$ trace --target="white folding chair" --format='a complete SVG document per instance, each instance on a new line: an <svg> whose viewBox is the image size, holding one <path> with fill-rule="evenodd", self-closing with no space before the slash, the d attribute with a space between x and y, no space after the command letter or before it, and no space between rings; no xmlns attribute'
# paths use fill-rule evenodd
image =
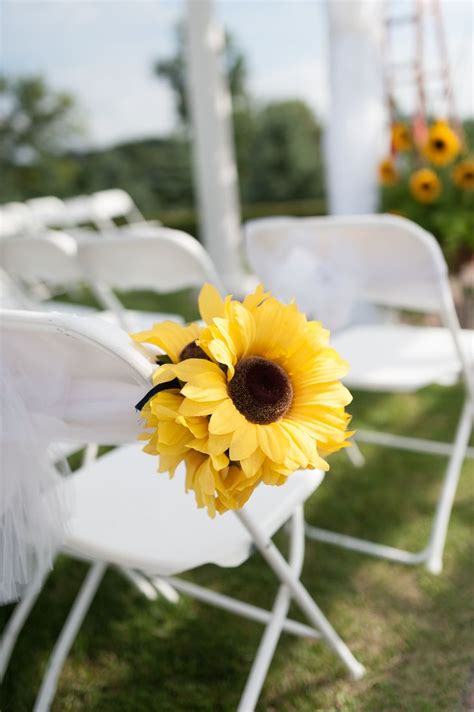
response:
<svg viewBox="0 0 474 712"><path fill-rule="evenodd" d="M186 233L168 228L145 227L142 233L137 229L133 237L126 234L119 237L111 237L107 240L81 239L78 243L78 255L82 268L94 290L97 298L104 307L114 312L122 326L128 330L148 329L153 322L169 318L180 320L179 316L142 312L126 311L112 290L150 290L160 293L172 292L180 289L202 286L207 281L212 283L222 291L221 283L210 258L199 242Z"/></svg>
<svg viewBox="0 0 474 712"><path fill-rule="evenodd" d="M296 218L256 221L247 225L246 244L250 265L278 297L283 283L286 297L292 281L296 295L300 293L316 306L311 317L325 319L324 313L318 313L318 305L324 304L324 296L334 303L363 303L440 315L443 326L439 328L401 324L350 325L351 305L345 311L337 333L333 335L332 345L349 361L350 371L345 381L350 388L369 391L409 393L435 383L449 385L461 378L465 388L465 402L452 444L358 430L356 440L385 446L448 456L448 463L427 546L422 551L414 553L309 526L306 531L312 538L406 564L424 563L430 572L440 573L447 530L460 472L465 456L474 454L468 445L473 419L474 390L472 369L474 362L474 331L460 329L449 285L447 267L438 243L432 235L407 219L388 215L348 217Z"/></svg>
<svg viewBox="0 0 474 712"><path fill-rule="evenodd" d="M303 504L322 482L323 472L301 471L292 475L284 487L260 487L243 510L210 520L205 511L197 509L193 497L184 493L184 472L180 469L174 482L156 474L156 462L135 444L120 447L74 473L67 482L73 493L75 508L64 549L68 554L93 562L53 651L35 706L37 712L48 710L53 698L61 669L107 567L113 565L143 571L153 583L168 582L179 591L265 625L265 630L239 705L240 712L251 712L255 707L279 638L282 631L325 641L356 680L363 675L364 669L330 625L300 580L304 554ZM132 406L150 385L153 366L122 331L103 328L97 321L56 315L6 312L1 320L2 340L15 364L21 363L25 372L34 372L36 352L47 354L50 374L65 368L69 382L64 390L69 396L62 413L55 413L72 437L87 438L91 433L102 442L122 442L133 437L139 425ZM208 563L224 567L237 567L251 555L254 545L278 578L279 588L272 611L267 611L180 579L176 575ZM287 563L270 538L286 521L290 521L290 555ZM17 635L22 619L8 624L0 651L4 659L11 651L11 626ZM310 626L286 618L292 598L309 621ZM45 373L39 382L45 388L45 406L51 411L49 379ZM19 604L28 612L33 603L27 600Z"/></svg>
<svg viewBox="0 0 474 712"><path fill-rule="evenodd" d="M26 204L18 202L11 202L0 206L0 240L5 238L19 235L32 233L36 227L32 213L30 209Z"/></svg>
<svg viewBox="0 0 474 712"><path fill-rule="evenodd" d="M121 189L109 189L96 192L90 196L91 217L93 222L99 230L109 229L115 226L115 220L120 218L125 219L127 223L140 222L145 222L145 219L129 194L125 191Z"/></svg>
<svg viewBox="0 0 474 712"><path fill-rule="evenodd" d="M38 233L49 228L66 228L69 224L66 207L63 200L55 196L44 196L27 200L26 204L30 210Z"/></svg>
<svg viewBox="0 0 474 712"><path fill-rule="evenodd" d="M73 228L88 224L93 223L92 204L92 199L90 195L78 195L64 200L64 204L69 228Z"/></svg>
<svg viewBox="0 0 474 712"><path fill-rule="evenodd" d="M70 291L85 281L81 268L77 260L77 246L75 240L67 234L59 231L48 231L39 236L11 238L0 241L0 265L14 283L18 294L21 294L21 307L32 309L45 309L85 315L96 313L94 308L57 301L49 301L54 294Z"/></svg>

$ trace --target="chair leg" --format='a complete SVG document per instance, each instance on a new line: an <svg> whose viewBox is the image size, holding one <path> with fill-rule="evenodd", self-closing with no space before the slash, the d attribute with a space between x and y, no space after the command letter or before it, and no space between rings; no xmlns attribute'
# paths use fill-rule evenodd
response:
<svg viewBox="0 0 474 712"><path fill-rule="evenodd" d="M150 601L155 601L158 597L157 591L144 575L134 570L122 567L118 567L118 570L122 575L126 579L143 595Z"/></svg>
<svg viewBox="0 0 474 712"><path fill-rule="evenodd" d="M464 406L458 426L451 455L448 464L439 499L431 532L426 564L426 568L433 574L439 574L442 570L442 560L450 517L462 467L473 424L473 405L468 399Z"/></svg>
<svg viewBox="0 0 474 712"><path fill-rule="evenodd" d="M91 566L78 594L61 633L54 648L34 706L34 712L48 712L55 695L58 679L67 656L70 650L106 570L107 564L99 561Z"/></svg>
<svg viewBox="0 0 474 712"><path fill-rule="evenodd" d="M244 509L236 512L236 515L251 535L260 552L282 583L287 584L294 600L308 619L320 632L323 639L344 664L354 679L359 679L365 674L365 669L355 658L347 646L338 635L312 598L297 576L293 572L289 565L271 540L265 536Z"/></svg>
<svg viewBox="0 0 474 712"><path fill-rule="evenodd" d="M351 447L345 448L346 455L351 463L354 467L359 468L363 466L366 462L365 458L358 445L353 438L351 441Z"/></svg>
<svg viewBox="0 0 474 712"><path fill-rule="evenodd" d="M287 585L283 584L279 588L272 610L272 616L266 627L238 706L238 712L253 712L257 703L286 620L291 600L291 594ZM303 510L300 505L295 511L291 520L290 533L290 549L289 564L296 577L300 575L304 557L304 519Z"/></svg>
<svg viewBox="0 0 474 712"><path fill-rule="evenodd" d="M44 574L40 572L27 587L24 594L12 614L7 624L0 642L0 683L6 671L11 656L17 640L30 613L41 591Z"/></svg>

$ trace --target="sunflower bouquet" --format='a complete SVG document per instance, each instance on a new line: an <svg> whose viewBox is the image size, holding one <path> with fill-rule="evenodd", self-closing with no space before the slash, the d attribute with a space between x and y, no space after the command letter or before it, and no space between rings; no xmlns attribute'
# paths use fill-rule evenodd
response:
<svg viewBox="0 0 474 712"><path fill-rule="evenodd" d="M390 149L378 167L378 179L381 186L381 210L402 215L415 221L434 234L439 240L451 267L455 269L471 254L474 247L474 159L469 153L468 142L469 134L445 120L437 120L427 124L421 116L416 116L412 122L398 118L391 124Z"/></svg>
<svg viewBox="0 0 474 712"><path fill-rule="evenodd" d="M329 334L319 322L308 321L295 304L283 304L259 287L241 302L226 296L224 301L214 287L205 284L198 299L202 322L182 326L173 322L156 323L151 330L134 334L133 339L142 344L151 344L160 349L153 378L154 386L137 406L144 420L145 452L159 457L158 470L174 476L177 466L184 462L186 473L185 489L194 491L198 507L206 507L210 516L242 507L260 484L281 486L298 469L329 469L325 457L349 444L347 426L351 417L344 411L352 396L339 380L348 370L347 364L329 345Z"/></svg>
<svg viewBox="0 0 474 712"><path fill-rule="evenodd" d="M394 121L391 127L391 154L382 160L378 168L378 174L381 185L386 187L395 186L407 177L409 190L413 199L422 204L430 204L437 201L443 190L443 178L434 168L440 169L451 164L461 153L462 143L458 134L446 121L437 120L428 127L417 122L413 128L406 122ZM472 164L469 160L462 163L460 169L451 176L455 184L460 189L469 189L469 180L464 180L464 163Z"/></svg>

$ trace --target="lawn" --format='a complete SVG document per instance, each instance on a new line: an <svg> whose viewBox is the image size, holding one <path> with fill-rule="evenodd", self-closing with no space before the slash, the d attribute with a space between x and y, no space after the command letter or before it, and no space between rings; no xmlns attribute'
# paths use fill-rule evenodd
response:
<svg viewBox="0 0 474 712"><path fill-rule="evenodd" d="M421 568L399 566L308 540L302 580L368 671L364 679L354 684L326 647L317 643L283 634L260 700L259 710L298 712L453 712L470 709L468 699L474 687L474 646L473 489L474 462L466 460L450 526L442 576L434 577ZM53 710L59 712L82 710L106 712L230 711L235 710L262 632L260 625L182 597L175 607L162 599L150 604L113 569L108 571L62 672ZM416 550L425 545L446 458L362 446L367 462L363 469L353 469L344 454L333 456L331 472L306 505L306 519L313 524ZM25 712L31 709L49 654L88 567L61 556L45 586L18 643L0 694L1 712ZM353 395L354 428L371 426L396 432L448 440L452 437L462 400L461 390L434 387L412 396ZM189 579L264 607L271 607L277 581L256 553L241 568L225 570L210 566L189 574ZM0 608L0 627L6 621L12 608ZM285 551L286 537L281 531L275 540ZM169 487L182 487L177 479ZM296 608L291 615L301 618Z"/></svg>

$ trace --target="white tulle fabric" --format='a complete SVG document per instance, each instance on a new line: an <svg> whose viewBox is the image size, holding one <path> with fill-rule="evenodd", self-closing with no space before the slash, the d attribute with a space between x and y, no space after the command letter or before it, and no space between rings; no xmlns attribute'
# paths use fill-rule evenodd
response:
<svg viewBox="0 0 474 712"><path fill-rule="evenodd" d="M329 15L329 51L330 109L325 136L325 151L328 195L330 212L336 215L370 213L376 210L378 201L377 174L377 165L388 143L386 128L387 123L382 70L382 26L384 3L379 0L330 0L327 4Z"/></svg>
<svg viewBox="0 0 474 712"><path fill-rule="evenodd" d="M0 605L19 599L26 585L41 578L52 566L55 555L67 535L68 521L74 506L66 487L67 462L61 460L64 444L77 444L77 449L89 442L114 445L134 441L140 429L139 416L133 408L146 391L145 384L117 367L116 359L106 351L90 348L85 343L62 337L59 328L56 334L36 334L7 332L2 340L0 358L1 445L0 466Z"/></svg>
<svg viewBox="0 0 474 712"><path fill-rule="evenodd" d="M35 400L35 387L32 378L23 378L22 389L18 389L18 377L14 377L7 363L3 359L0 371L0 397L2 405L1 423L0 500L0 605L19 599L27 585L35 579L39 584L42 574L51 568L57 548L66 535L71 505L64 483L64 477L67 464L62 465L63 475L54 464L54 449L51 444L55 431L55 419L48 416L42 417L32 411L31 405Z"/></svg>
<svg viewBox="0 0 474 712"><path fill-rule="evenodd" d="M360 302L364 280L364 268L350 244L341 249L337 241L325 241L324 249L317 251L312 244L312 234L303 221L292 219L281 219L263 228L271 240L271 246L263 240L259 242L257 234L255 239L250 240L248 252L252 266L265 286L269 288L275 296L285 302L295 300L299 308L305 312L309 318L321 321L330 331L336 331L346 326L350 321ZM258 234L258 221L255 222L254 232Z"/></svg>

